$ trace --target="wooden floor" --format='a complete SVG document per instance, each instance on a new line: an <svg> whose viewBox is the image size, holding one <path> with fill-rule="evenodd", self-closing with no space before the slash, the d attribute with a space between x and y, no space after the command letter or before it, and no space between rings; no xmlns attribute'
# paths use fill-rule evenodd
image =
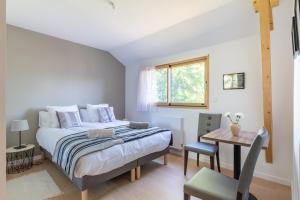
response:
<svg viewBox="0 0 300 200"><path fill-rule="evenodd" d="M201 163L201 167L197 169L195 160L189 160L187 176L186 178L183 174L183 158L181 157L170 155L169 158L169 162L167 166L161 165L162 161L152 162L142 167L142 178L132 183L129 182L130 177L129 173L123 175L89 190L89 200L168 200L183 200L183 183L194 174L202 167L208 165ZM81 194L80 192L53 164L46 160L43 164L34 166L33 168L23 173L14 175L8 175L7 180L17 177L46 169L63 193L63 194L50 200L80 200ZM260 200L287 200L291 199L291 191L289 187L278 184L260 179L255 178L251 187L251 192ZM222 170L224 174L232 176L232 172L228 170ZM196 198L191 198L192 200L196 200Z"/></svg>

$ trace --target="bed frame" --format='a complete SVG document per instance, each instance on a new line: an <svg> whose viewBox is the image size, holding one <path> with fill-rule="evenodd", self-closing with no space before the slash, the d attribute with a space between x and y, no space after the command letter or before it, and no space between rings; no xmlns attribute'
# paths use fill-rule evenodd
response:
<svg viewBox="0 0 300 200"><path fill-rule="evenodd" d="M162 156L164 157L164 165L167 165L167 155L169 152L169 148L168 146L165 150L146 155L122 166L122 167L118 168L106 173L94 176L85 176L81 178L78 178L73 175L72 183L77 186L78 190L79 188L81 192L81 200L88 200L88 188L90 188L100 184L123 174L130 171L131 182L135 181L135 179L139 179L141 174L140 169L141 171L141 166L153 160ZM40 148L41 150L48 159L52 161L52 157L51 154L41 147ZM66 175L62 169L57 165L55 164L57 168L58 168ZM172 139L171 138L170 144L172 143Z"/></svg>

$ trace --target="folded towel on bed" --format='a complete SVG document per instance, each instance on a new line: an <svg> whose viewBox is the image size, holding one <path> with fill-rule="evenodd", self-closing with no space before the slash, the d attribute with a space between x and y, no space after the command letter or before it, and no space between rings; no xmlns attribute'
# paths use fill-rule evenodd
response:
<svg viewBox="0 0 300 200"><path fill-rule="evenodd" d="M149 123L147 122L130 122L129 124L129 128L136 129L145 129L149 128Z"/></svg>
<svg viewBox="0 0 300 200"><path fill-rule="evenodd" d="M113 129L92 129L88 130L87 134L89 138L93 139L94 138L107 138L109 137L114 138L115 136L115 130Z"/></svg>

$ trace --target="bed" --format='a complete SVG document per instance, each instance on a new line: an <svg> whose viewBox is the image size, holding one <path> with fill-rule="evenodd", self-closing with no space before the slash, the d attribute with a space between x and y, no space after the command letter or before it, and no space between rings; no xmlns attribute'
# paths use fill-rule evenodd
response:
<svg viewBox="0 0 300 200"><path fill-rule="evenodd" d="M169 151L169 146L172 140L172 136L171 131L165 130L158 133L145 137L124 143L114 145L108 148L85 155L81 157L76 164L74 169L74 173L72 173L71 181L81 190L82 200L88 200L88 188L89 188L118 176L129 171L131 172L131 181L140 176L140 167L146 163L161 156L165 156L165 163L166 161L166 156ZM125 126L130 123L127 121L123 121L117 120L113 122L103 123L95 123L83 122L81 127L74 127L69 129L53 128L39 128L36 137L41 149L45 154L48 159L52 160L54 155L56 146L61 139L70 136L80 134L90 129L99 128L97 129L110 128L115 128ZM60 165L56 166L65 172Z"/></svg>

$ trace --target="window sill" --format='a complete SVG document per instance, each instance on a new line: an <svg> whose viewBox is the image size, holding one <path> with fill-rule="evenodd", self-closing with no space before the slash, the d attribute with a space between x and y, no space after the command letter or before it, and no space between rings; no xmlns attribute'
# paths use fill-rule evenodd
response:
<svg viewBox="0 0 300 200"><path fill-rule="evenodd" d="M207 109L209 108L208 105L200 105L202 106L196 105L168 105L158 104L155 106L165 108L177 108L192 109Z"/></svg>

